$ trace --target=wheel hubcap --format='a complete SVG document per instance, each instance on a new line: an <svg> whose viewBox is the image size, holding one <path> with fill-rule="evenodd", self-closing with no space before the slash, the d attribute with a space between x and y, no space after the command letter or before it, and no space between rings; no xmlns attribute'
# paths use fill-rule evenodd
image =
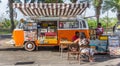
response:
<svg viewBox="0 0 120 66"><path fill-rule="evenodd" d="M28 44L27 46L28 48L32 48L32 44Z"/></svg>

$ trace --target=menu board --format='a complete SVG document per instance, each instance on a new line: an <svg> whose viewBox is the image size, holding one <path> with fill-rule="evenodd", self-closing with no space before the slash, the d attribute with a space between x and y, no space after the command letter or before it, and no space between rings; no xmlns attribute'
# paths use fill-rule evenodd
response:
<svg viewBox="0 0 120 66"><path fill-rule="evenodd" d="M109 36L109 44L108 48L111 56L115 56L120 55L120 43L119 39L120 41L119 36Z"/></svg>

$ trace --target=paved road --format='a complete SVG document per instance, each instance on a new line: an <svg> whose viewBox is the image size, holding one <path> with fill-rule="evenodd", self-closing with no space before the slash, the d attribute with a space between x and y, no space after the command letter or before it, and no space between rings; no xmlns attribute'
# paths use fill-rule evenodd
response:
<svg viewBox="0 0 120 66"><path fill-rule="evenodd" d="M10 38L3 38L5 39L0 39L0 66L120 66L120 58L111 58L107 55L95 55L95 58L96 62L91 63L86 61L82 61L81 64L77 63L77 61L68 61L67 58L67 53L65 52L63 53L63 57L60 56L60 52L56 49L55 49L52 47L39 47L39 50L37 51L30 52L26 51L22 48L15 47L11 45L4 43L10 40Z"/></svg>

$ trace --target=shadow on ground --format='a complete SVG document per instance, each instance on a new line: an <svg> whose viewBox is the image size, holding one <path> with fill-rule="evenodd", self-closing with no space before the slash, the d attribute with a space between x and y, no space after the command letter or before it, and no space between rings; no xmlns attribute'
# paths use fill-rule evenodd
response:
<svg viewBox="0 0 120 66"><path fill-rule="evenodd" d="M35 49L35 50L31 52L38 51L48 51L59 52L59 48L57 47L38 47L38 50ZM20 48L12 46L14 47L10 48L0 48L0 51L28 51L23 48Z"/></svg>
<svg viewBox="0 0 120 66"><path fill-rule="evenodd" d="M25 51L24 48L0 48L0 51Z"/></svg>

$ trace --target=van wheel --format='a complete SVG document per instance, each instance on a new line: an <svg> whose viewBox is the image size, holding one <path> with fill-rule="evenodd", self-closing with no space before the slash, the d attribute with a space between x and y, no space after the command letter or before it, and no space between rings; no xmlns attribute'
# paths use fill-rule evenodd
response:
<svg viewBox="0 0 120 66"><path fill-rule="evenodd" d="M35 46L36 47L34 42L29 42L31 41L27 42L24 44L24 46L25 50L30 51L31 51L35 50Z"/></svg>

